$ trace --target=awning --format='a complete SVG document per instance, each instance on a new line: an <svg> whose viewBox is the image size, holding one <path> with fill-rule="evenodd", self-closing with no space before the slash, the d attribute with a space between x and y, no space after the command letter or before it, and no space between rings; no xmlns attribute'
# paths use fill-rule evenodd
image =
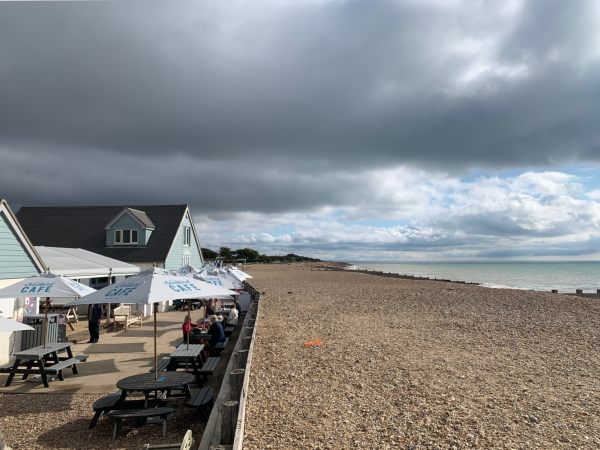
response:
<svg viewBox="0 0 600 450"><path fill-rule="evenodd" d="M133 265L92 252L79 248L69 248L55 247L35 246L36 250L52 273L72 278L85 278L108 277L110 271L113 276L123 276L137 274L141 269L137 266Z"/></svg>

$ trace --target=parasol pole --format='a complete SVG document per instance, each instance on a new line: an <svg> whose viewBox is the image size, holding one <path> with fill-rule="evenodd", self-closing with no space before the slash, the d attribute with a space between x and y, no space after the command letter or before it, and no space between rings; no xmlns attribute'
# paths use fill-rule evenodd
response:
<svg viewBox="0 0 600 450"><path fill-rule="evenodd" d="M155 380L159 379L158 378L157 361L157 318L156 318L158 310L158 305L157 303L153 303L154 329L154 372Z"/></svg>
<svg viewBox="0 0 600 450"><path fill-rule="evenodd" d="M191 323L191 299L187 299L188 307L188 311L187 315ZM187 345L186 350L189 350L190 339L191 329L189 333L187 333ZM186 365L186 370L187 368L187 363Z"/></svg>
<svg viewBox="0 0 600 450"><path fill-rule="evenodd" d="M45 349L47 342L48 322L48 310L50 302L50 297L46 297L44 304L45 316L42 329L43 329L43 346Z"/></svg>
<svg viewBox="0 0 600 450"><path fill-rule="evenodd" d="M111 329L111 304L109 301L107 308L107 331ZM108 285L112 285L112 268L109 268L108 279ZM113 326L114 328L114 323Z"/></svg>

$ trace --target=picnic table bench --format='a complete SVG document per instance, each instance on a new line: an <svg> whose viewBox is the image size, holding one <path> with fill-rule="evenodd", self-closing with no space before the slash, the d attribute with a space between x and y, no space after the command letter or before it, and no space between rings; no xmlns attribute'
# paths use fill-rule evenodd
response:
<svg viewBox="0 0 600 450"><path fill-rule="evenodd" d="M112 410L108 413L108 417L114 421L113 433L112 437L114 441L121 426L121 422L125 419L134 419L137 426L141 426L147 423L153 423L149 420L154 419L162 424L163 428L163 439L166 435L167 419L170 415L175 414L175 409L170 407L156 407L158 408L135 409Z"/></svg>
<svg viewBox="0 0 600 450"><path fill-rule="evenodd" d="M40 374L45 387L49 387L48 378L48 374L58 374L60 381L64 380L62 369L69 367L72 369L74 374L77 374L77 364L86 360L88 356L82 355L75 358L72 353L70 341L61 343L50 343L45 346L41 346L35 347L15 353L15 360L8 371L9 375L5 384L6 387L11 384L16 374L23 374L22 380L27 379L30 374ZM67 357L59 357L58 352L67 352ZM46 363L54 363L48 367ZM4 365L3 372L8 369Z"/></svg>
<svg viewBox="0 0 600 450"><path fill-rule="evenodd" d="M217 355L221 353L225 348L228 342L229 338L227 336L224 341L219 342L214 346L213 350Z"/></svg>
<svg viewBox="0 0 600 450"><path fill-rule="evenodd" d="M200 375L201 375L206 379L208 375L212 375L216 369L217 366L220 360L220 357L208 357L201 368L199 370Z"/></svg>
<svg viewBox="0 0 600 450"><path fill-rule="evenodd" d="M214 403L214 398L213 393L211 389L207 387L204 387L200 389L193 392L191 398L184 404L189 407L195 408L199 411L204 414L207 418Z"/></svg>
<svg viewBox="0 0 600 450"><path fill-rule="evenodd" d="M120 409L142 409L144 406L144 400L135 400L121 401L121 393L119 392L101 398L95 401L93 405L94 415L88 428L93 429L96 425L102 414L108 414L111 410Z"/></svg>
<svg viewBox="0 0 600 450"><path fill-rule="evenodd" d="M160 373L160 371L165 371L169 370L170 365L171 366L172 362L170 357L163 357L157 364L157 369ZM149 370L150 374L154 372L154 367L151 367Z"/></svg>
<svg viewBox="0 0 600 450"><path fill-rule="evenodd" d="M64 381L62 370L66 368L71 368L73 373L78 375L77 364L86 361L88 357L87 355L79 355L72 358L64 359L59 361L59 362L45 368L46 373L50 373L57 374L60 381Z"/></svg>

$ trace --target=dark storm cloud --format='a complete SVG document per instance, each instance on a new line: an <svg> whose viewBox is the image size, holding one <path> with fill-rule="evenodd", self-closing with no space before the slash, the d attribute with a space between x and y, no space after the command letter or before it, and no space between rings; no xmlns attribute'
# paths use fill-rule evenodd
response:
<svg viewBox="0 0 600 450"><path fill-rule="evenodd" d="M250 9L245 2L173 2L1 3L0 14L0 147L14 158L2 158L0 194L22 204L187 201L206 211L256 211L307 210L326 205L346 205L357 193L340 174L311 179L337 170L358 175L365 169L405 164L459 171L474 167L511 167L545 165L578 160L598 160L600 136L597 125L600 114L599 67L587 37L598 34L590 12L594 2L529 2L509 21L495 2L465 2L454 7L432 6L429 2L373 1L305 2L256 2ZM45 151L45 171L58 175L63 164L72 164L80 173L42 183L30 175L20 176L6 161L37 160ZM468 83L460 81L465 71L482 60L493 68ZM522 65L523 76L494 75L495 65L509 69ZM494 41L465 54L454 51L465 41L479 43ZM229 189L209 190L224 183ZM103 175L86 175L88 169Z"/></svg>

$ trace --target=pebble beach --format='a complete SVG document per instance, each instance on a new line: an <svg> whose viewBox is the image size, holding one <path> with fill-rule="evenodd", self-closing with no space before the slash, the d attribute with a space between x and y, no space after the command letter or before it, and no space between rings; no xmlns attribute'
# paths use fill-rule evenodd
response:
<svg viewBox="0 0 600 450"><path fill-rule="evenodd" d="M509 289L492 289L457 283L392 278L331 269L319 264L251 266L254 287L262 293L246 410L244 449L342 449L346 448L385 449L511 448L518 449L600 448L600 299Z"/></svg>

